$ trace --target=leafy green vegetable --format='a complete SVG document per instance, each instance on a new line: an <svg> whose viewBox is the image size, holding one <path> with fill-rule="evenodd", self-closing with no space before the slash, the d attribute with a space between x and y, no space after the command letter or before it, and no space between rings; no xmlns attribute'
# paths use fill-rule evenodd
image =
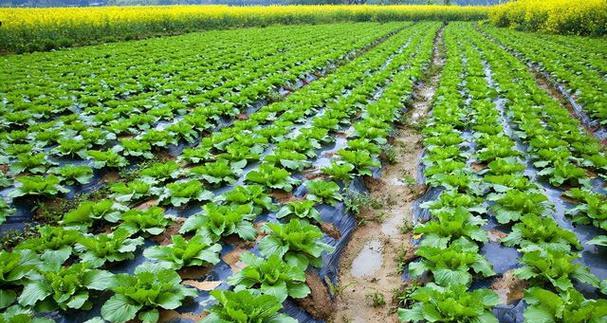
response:
<svg viewBox="0 0 607 323"><path fill-rule="evenodd" d="M471 212L475 212L481 214L486 213L486 209L482 205L482 199L478 197L472 195L460 193L456 191L443 191L438 198L438 199L422 203L419 207L428 209L432 212L443 210L447 210L462 207L466 209Z"/></svg>
<svg viewBox="0 0 607 323"><path fill-rule="evenodd" d="M64 311L71 309L77 309L88 310L92 308L92 303L89 299L89 290L97 290L101 291L111 287L113 283L113 275L107 271L91 269L89 264L85 263L79 263L66 267L60 267L60 264L52 264L46 263L44 268L39 279L33 280L26 284L21 295L19 297L19 304L26 306L38 306L46 309L59 308Z"/></svg>
<svg viewBox="0 0 607 323"><path fill-rule="evenodd" d="M101 309L101 313L104 319L111 322L126 322L136 318L145 323L154 323L158 321L159 317L158 309L174 309L182 305L185 298L190 297L195 297L197 294L195 290L181 286L181 279L175 271L161 267L163 266L148 263L144 263L136 268L134 274L121 274L115 275L115 283L111 288L115 293L110 299L105 302Z"/></svg>
<svg viewBox="0 0 607 323"><path fill-rule="evenodd" d="M34 317L34 313L31 309L17 305L13 305L0 314L0 322L5 323L53 323L54 321L48 318Z"/></svg>
<svg viewBox="0 0 607 323"><path fill-rule="evenodd" d="M605 230L607 230L607 198L603 195L595 193L585 189L574 188L565 193L566 196L579 202L581 202L573 208L567 211L567 215L572 216L574 223L585 224L591 224L598 228Z"/></svg>
<svg viewBox="0 0 607 323"><path fill-rule="evenodd" d="M415 228L415 233L424 234L421 246L429 246L437 248L447 248L449 242L462 238L467 239L471 241L484 242L488 241L487 232L480 227L487 222L481 218L474 216L462 206L452 210L433 211L434 219L422 225Z"/></svg>
<svg viewBox="0 0 607 323"><path fill-rule="evenodd" d="M176 179L181 173L181 168L177 162L171 160L163 162L154 163L143 169L138 173L145 179L150 179L146 182L153 182L157 181L162 182L172 179Z"/></svg>
<svg viewBox="0 0 607 323"><path fill-rule="evenodd" d="M35 253L29 250L18 250L10 252L1 249L0 254L0 309L3 309L13 304L17 297L16 292L9 288L19 284L23 284L23 281L34 273L36 268L40 265L40 261Z"/></svg>
<svg viewBox="0 0 607 323"><path fill-rule="evenodd" d="M169 225L171 221L166 216L163 209L159 207L151 207L145 210L134 209L124 212L121 216L122 223L120 224L119 228L123 228L132 234L140 232L151 235L157 235L163 232L165 228Z"/></svg>
<svg viewBox="0 0 607 323"><path fill-rule="evenodd" d="M206 147L197 147L193 148L188 148L184 149L182 153L179 157L179 160L184 160L193 163L199 163L202 161L208 160L211 157L210 148Z"/></svg>
<svg viewBox="0 0 607 323"><path fill-rule="evenodd" d="M581 250L582 246L573 232L562 228L551 218L538 216L538 215L529 214L521 217L520 222L514 225L510 234L501 241L507 246L512 246L519 245L522 250L544 249L548 249L556 251L569 252L573 248Z"/></svg>
<svg viewBox="0 0 607 323"><path fill-rule="evenodd" d="M569 322L573 323L594 322L601 322L607 319L607 300L602 299L594 300L586 300L581 293L572 288L557 294L547 290L537 287L531 287L525 291L525 302L529 305L524 314L526 321L531 322Z"/></svg>
<svg viewBox="0 0 607 323"><path fill-rule="evenodd" d="M261 214L264 210L273 211L277 208L273 203L271 198L264 190L262 186L256 185L238 185L232 190L220 195L216 199L217 202L226 202L232 204L237 204L239 205L252 203L254 207L254 213Z"/></svg>
<svg viewBox="0 0 607 323"><path fill-rule="evenodd" d="M244 290L237 292L215 290L210 292L211 296L217 300L217 304L208 309L209 315L204 318L200 323L217 323L238 322L279 323L294 323L298 321L278 312L282 307L281 303L274 297L270 295L253 295L249 290Z"/></svg>
<svg viewBox="0 0 607 323"><path fill-rule="evenodd" d="M86 184L90 182L93 176L93 169L90 167L85 165L77 166L69 165L65 165L51 170L51 173L58 175L63 178L65 183L69 185L74 185L76 181L80 184Z"/></svg>
<svg viewBox="0 0 607 323"><path fill-rule="evenodd" d="M301 219L313 220L318 223L321 223L320 215L319 211L314 208L316 203L312 200L295 200L287 203L277 212L276 217L280 219L291 216L294 216Z"/></svg>
<svg viewBox="0 0 607 323"><path fill-rule="evenodd" d="M225 206L212 203L208 203L203 208L202 213L188 217L180 229L180 233L184 233L196 230L199 235L208 236L218 239L223 236L227 236L232 234L236 234L241 238L247 240L253 240L258 235L251 221L255 219L256 215L251 204L237 205L229 205Z"/></svg>
<svg viewBox="0 0 607 323"><path fill-rule="evenodd" d="M136 201L141 199L150 195L152 191L152 186L148 183L142 180L134 180L128 183L120 182L111 185L110 189L113 193L112 198L119 202L123 202Z"/></svg>
<svg viewBox="0 0 607 323"><path fill-rule="evenodd" d="M120 140L120 145L115 147L117 147L116 151L121 152L124 156L137 157L142 157L146 159L152 159L154 156L150 149L152 149L151 145L147 142L136 139L126 138Z"/></svg>
<svg viewBox="0 0 607 323"><path fill-rule="evenodd" d="M306 182L306 186L308 190L308 194L306 196L307 199L318 202L333 205L342 200L340 192L340 188L337 183L330 181L317 180L314 180Z"/></svg>
<svg viewBox="0 0 607 323"><path fill-rule="evenodd" d="M261 253L266 256L276 254L283 258L287 263L304 269L311 265L317 267L321 266L321 256L323 252L331 252L335 249L322 241L323 235L319 228L306 222L297 219L293 219L286 224L274 223L267 223L263 228L269 234L261 240L258 245Z"/></svg>
<svg viewBox="0 0 607 323"><path fill-rule="evenodd" d="M301 298L305 297L310 293L310 289L305 283L306 278L304 269L286 263L276 254L271 255L266 259L257 257L251 253L247 252L241 255L240 259L246 266L241 271L234 274L228 278L228 284L236 286L235 291L253 288L258 288L262 294L271 295L275 297L282 303L289 296L293 298Z"/></svg>
<svg viewBox="0 0 607 323"><path fill-rule="evenodd" d="M170 204L176 207L184 205L192 201L198 201L211 200L213 197L213 193L204 189L202 183L196 180L191 180L189 181L181 181L168 184L162 192L159 197L161 203Z"/></svg>
<svg viewBox="0 0 607 323"><path fill-rule="evenodd" d="M401 321L406 322L484 322L489 323L498 321L490 310L499 303L499 299L496 293L488 289L477 289L468 293L466 285L451 285L444 287L429 282L426 286L415 289L409 298L415 302L413 306L409 309L399 309L398 314Z"/></svg>
<svg viewBox="0 0 607 323"><path fill-rule="evenodd" d="M107 262L118 262L133 259L136 250L138 246L143 245L143 237L139 237L131 239L132 232L124 228L120 227L113 232L109 233L102 233L92 236L84 236L79 239L75 248L81 260L90 264L95 268L102 266Z"/></svg>
<svg viewBox="0 0 607 323"><path fill-rule="evenodd" d="M10 207L10 206L4 199L0 199L0 225L4 223L5 222L7 217L15 212L15 209Z"/></svg>
<svg viewBox="0 0 607 323"><path fill-rule="evenodd" d="M73 246L81 236L80 232L76 230L63 228L64 227L42 226L38 228L39 237L28 238L16 246L16 250L30 250L40 255L42 260L47 261L62 263L69 258L73 250Z"/></svg>
<svg viewBox="0 0 607 323"><path fill-rule="evenodd" d="M536 279L540 281L546 281L550 283L559 290L564 291L574 287L570 279L574 279L592 286L599 287L600 282L597 277L590 273L584 265L575 262L577 255L559 251L553 251L549 249L547 250L536 250L525 253L521 259L522 267L516 269L514 273L518 277L525 280Z"/></svg>
<svg viewBox="0 0 607 323"><path fill-rule="evenodd" d="M82 227L87 228L91 227L94 222L101 219L111 222L117 222L120 218L121 213L128 209L128 208L121 204L115 202L109 199L103 199L105 200L93 201L84 201L79 204L77 208L65 214L63 218L62 224L67 227Z"/></svg>
<svg viewBox="0 0 607 323"><path fill-rule="evenodd" d="M14 198L25 196L39 195L50 196L54 196L63 193L67 193L69 190L60 185L60 178L53 175L46 176L22 176L15 179L19 183L14 190L9 193L9 197Z"/></svg>
<svg viewBox="0 0 607 323"><path fill-rule="evenodd" d="M590 245L607 246L607 235L600 235L596 236L592 239L586 242Z"/></svg>
<svg viewBox="0 0 607 323"><path fill-rule="evenodd" d="M21 153L16 156L16 160L10 164L10 175L17 175L23 172L27 172L31 174L41 174L45 172L53 163L47 160L47 156L43 153L32 154L31 152L27 153Z"/></svg>
<svg viewBox="0 0 607 323"><path fill-rule="evenodd" d="M76 156L80 155L87 149L91 147L91 145L89 141L83 138L79 139L73 138L63 138L58 140L58 146L52 150L60 156Z"/></svg>
<svg viewBox="0 0 607 323"><path fill-rule="evenodd" d="M517 221L525 214L543 215L547 198L544 194L537 192L531 192L515 190L510 190L503 194L491 195L486 199L497 202L490 209L495 215L498 222L502 224L508 223L513 221Z"/></svg>
<svg viewBox="0 0 607 323"><path fill-rule="evenodd" d="M296 152L284 149L277 149L272 154L265 157L264 161L270 163L274 165L279 165L286 168L286 169L300 171L302 170L310 164L307 160L307 156L303 154Z"/></svg>
<svg viewBox="0 0 607 323"><path fill-rule="evenodd" d="M587 177L586 171L582 168L576 166L569 162L565 161L558 160L553 163L552 167L547 167L541 170L537 175L544 176L548 176L550 183L555 186L560 186L564 184L580 185L589 186L589 180Z"/></svg>
<svg viewBox="0 0 607 323"><path fill-rule="evenodd" d="M353 165L358 175L363 176L372 176L372 169L381 166L379 161L374 160L368 151L362 150L351 151L347 150L341 150L336 153L341 157L341 159L344 161Z"/></svg>
<svg viewBox="0 0 607 323"><path fill-rule="evenodd" d="M176 138L172 134L170 131L151 129L146 131L142 136L141 134L140 140L147 143L152 146L159 147L166 147L172 144L177 144ZM139 146L142 150L148 147L144 146Z"/></svg>
<svg viewBox="0 0 607 323"><path fill-rule="evenodd" d="M290 173L286 170L282 168L278 168L270 164L263 163L257 170L250 171L246 176L246 181L253 183L260 184L272 189L278 189L283 190L289 192L292 190L293 186L299 183L299 180L290 177Z"/></svg>
<svg viewBox="0 0 607 323"><path fill-rule="evenodd" d="M354 175L353 172L355 166L349 163L341 161L332 161L331 165L321 169L322 173L327 175L331 177L336 180L348 181L352 179Z"/></svg>
<svg viewBox="0 0 607 323"><path fill-rule="evenodd" d="M484 257L478 253L479 249L475 242L461 238L452 242L445 248L440 248L429 246L422 246L417 249L416 254L422 258L420 261L414 262L409 264L409 272L414 277L420 277L424 272L429 271L433 274L434 281L439 285L443 286L456 285L468 285L472 280L470 270L485 277L491 276L495 274L490 263Z"/></svg>
<svg viewBox="0 0 607 323"><path fill-rule="evenodd" d="M226 160L217 160L219 161L203 164L205 165L194 167L189 170L189 174L202 179L208 183L213 185L226 184L231 184L235 183L238 177L242 172L242 168L246 165L246 161L238 163L231 163Z"/></svg>
<svg viewBox="0 0 607 323"><path fill-rule="evenodd" d="M219 254L222 248L220 244L214 242L207 236L198 234L187 241L182 235L171 236L172 244L165 246L155 246L148 248L144 251L144 256L149 259L155 259L169 268L178 270L184 267L211 265L215 265L220 261Z"/></svg>
<svg viewBox="0 0 607 323"><path fill-rule="evenodd" d="M87 150L86 153L87 158L93 160L93 168L100 169L105 167L118 168L128 165L128 161L124 157L120 155L116 152L111 150L104 151L92 150Z"/></svg>

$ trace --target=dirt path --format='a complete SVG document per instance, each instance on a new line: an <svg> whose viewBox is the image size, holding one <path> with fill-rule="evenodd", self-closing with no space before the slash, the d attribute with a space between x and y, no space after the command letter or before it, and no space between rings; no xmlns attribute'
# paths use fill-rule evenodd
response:
<svg viewBox="0 0 607 323"><path fill-rule="evenodd" d="M392 164L385 162L380 179L367 182L370 201L373 206L362 209L358 217L363 223L356 229L342 256L336 291L336 310L330 322L397 322L395 297L403 284L399 267L414 256L409 229L412 217L412 204L425 188L412 182L416 176L422 151L421 136L416 129L429 110L440 75L440 71L444 63L442 52L443 43L442 39L443 29L441 28L436 37L432 64L428 71L428 79L417 88L414 97L414 101L404 119L406 124L399 124L391 141L395 154Z"/></svg>

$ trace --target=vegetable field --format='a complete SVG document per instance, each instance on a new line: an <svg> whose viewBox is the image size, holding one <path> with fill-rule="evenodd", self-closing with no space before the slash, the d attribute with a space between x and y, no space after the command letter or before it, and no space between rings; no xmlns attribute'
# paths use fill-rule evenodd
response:
<svg viewBox="0 0 607 323"><path fill-rule="evenodd" d="M216 31L0 57L0 187L0 243L0 322L374 322L607 322L607 42L602 38L538 34L494 27L484 22L391 21L276 26Z"/></svg>

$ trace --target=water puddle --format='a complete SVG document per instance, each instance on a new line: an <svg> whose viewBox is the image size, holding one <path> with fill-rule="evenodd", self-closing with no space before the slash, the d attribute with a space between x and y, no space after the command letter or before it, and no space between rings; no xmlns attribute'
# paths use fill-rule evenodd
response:
<svg viewBox="0 0 607 323"><path fill-rule="evenodd" d="M383 246L381 240L370 240L364 245L362 249L352 263L351 269L351 273L353 277L360 278L368 278L373 277L376 272L380 269L383 263Z"/></svg>
<svg viewBox="0 0 607 323"><path fill-rule="evenodd" d="M399 236L401 231L401 227L404 223L405 218L406 214L405 210L399 209L395 209L392 216L382 223L381 230L384 234L390 237L394 237Z"/></svg>

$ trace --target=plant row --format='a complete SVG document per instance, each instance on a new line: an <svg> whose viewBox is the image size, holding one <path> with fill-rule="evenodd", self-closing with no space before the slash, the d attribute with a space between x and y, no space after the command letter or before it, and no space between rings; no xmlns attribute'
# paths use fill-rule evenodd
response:
<svg viewBox="0 0 607 323"><path fill-rule="evenodd" d="M521 54L530 61L539 65L541 69L550 74L553 79L567 87L570 92L582 106L587 114L603 126L607 124L607 80L607 57L592 50L571 47L550 41L533 34L519 32L494 28L483 28L483 30L507 47L512 49Z"/></svg>
<svg viewBox="0 0 607 323"><path fill-rule="evenodd" d="M201 73L208 69L209 89L181 79L177 88L170 90L170 95L161 83L157 89L140 88L118 101L115 96L130 92L118 89L113 93L92 89L91 95L100 96L89 103L82 103L85 99L65 100L64 111L50 111L32 116L37 106L58 106L52 101L46 101L51 95L35 96L43 101L31 106L27 104L18 112L5 114L21 117L8 123L9 130L5 132L4 161L11 164L8 171L10 177L3 179L3 187L11 186L11 179L18 176L18 188L12 193L13 197L35 194L56 194L67 189L64 185L85 184L90 182L96 170L122 168L154 157L159 151L185 143L194 144L205 133L247 111L250 105L271 94L277 86L287 84L307 73L324 67L356 49L366 46L379 36L366 25L363 37L355 39L351 37L334 42L335 35L328 31L329 36L322 38L326 47L313 50L305 34L295 38L300 44L291 54L278 57L272 53L289 43L265 43L260 59L249 62L231 74L224 70L231 65L218 59L210 60L211 67L202 68ZM29 96L20 96L17 91L9 90L23 104L35 100ZM172 65L168 70L184 73L182 65ZM397 26L393 25L379 31L379 35L384 35ZM246 53L250 44L245 41L241 50ZM150 63L140 66L144 69L154 66ZM243 59L235 50L233 58ZM200 80L199 74L189 70L197 77L191 80ZM69 91L65 90L59 97L66 97ZM156 74L149 79L154 80L163 74ZM277 30L275 34L280 35L285 31ZM26 86L20 78L19 86ZM104 93L110 97L102 100ZM213 82L213 75L220 79ZM217 57L222 59L221 49ZM136 87L146 83L141 81ZM59 118L51 119L58 114ZM79 162L82 158L86 163Z"/></svg>
<svg viewBox="0 0 607 323"><path fill-rule="evenodd" d="M499 223L504 223L503 216L509 217L512 211L520 212L521 217L510 218L511 232L500 241L506 246L515 247L522 254L520 267L514 270L515 277L527 281L527 286L524 299L527 305L524 318L530 322L540 319L544 320L568 322L572 320L584 321L603 320L607 314L607 300L588 300L575 288L581 283L597 288L601 287L599 279L583 264L579 263L580 252L583 248L575 233L560 226L554 218L555 212L541 185L534 183L534 179L529 173L525 173L530 156L523 150L516 146L517 134L506 126L504 134L509 133L511 150L499 157L501 166L497 167L497 159L488 164L491 171L483 175L483 180L488 181L498 193L505 186L511 189L507 194L514 190L520 190L527 195L513 194L504 200L510 204L504 204L497 200L495 217ZM487 62L486 67L477 62L478 71L490 66L489 85L499 91L507 85L505 75L500 75L500 70L492 67L502 64L496 54L485 50L480 42L474 41L475 48L468 51L480 51ZM482 121L479 129L494 129L510 121L505 111L512 103L508 100L498 105L498 115L491 111L494 117L481 112L477 119ZM494 78L503 82L494 82ZM499 175L507 175L500 179ZM495 200L488 196L489 201ZM480 149L479 156L484 151ZM506 160L515 162L502 162Z"/></svg>
<svg viewBox="0 0 607 323"><path fill-rule="evenodd" d="M463 53L457 39L459 35L451 23L445 28L444 35L446 59L436 91L432 108L432 113L423 130L425 153L423 159L424 174L426 182L432 189L442 190L438 198L422 206L430 209L430 218L428 222L416 225L415 232L423 236L415 253L420 259L409 264L408 271L411 278L416 279L426 277L424 285L415 285L407 291L404 307L398 310L401 321L408 322L439 321L445 322L458 321L474 321L497 322L490 309L498 303L498 295L487 289L468 290L475 275L492 276L494 272L490 263L480 252L479 244L487 241L487 234L481 227L486 221L479 215L484 213L480 206L480 199L472 193L473 173L470 166L466 164L467 155L463 147L465 142L464 131L469 121L465 91L465 82L461 81L471 73L464 64Z"/></svg>
<svg viewBox="0 0 607 323"><path fill-rule="evenodd" d="M541 186L526 174L526 162L524 154L512 139L503 108L513 103L497 98L502 88L494 88L492 70L496 58L478 48L469 31L464 25L452 24L447 29L445 37L448 57L439 88L431 122L424 132L427 152L424 160L426 180L431 186L442 190L437 199L424 204L432 216L430 221L416 228L416 232L424 236L417 253L421 261L410 264L409 269L413 277L420 277L426 272L430 272L432 281L425 286L414 288L407 300L413 301L409 308L400 310L401 319L407 321L498 321L489 310L501 302L496 294L488 289L469 289L474 278L491 276L495 275L489 262L479 252L479 246L490 239L483 228L489 216L509 229L509 234L500 241L508 247L516 247L521 254L521 266L514 270L514 276L527 282L525 300L528 306L524 314L527 321L580 321L605 319L607 302L587 300L573 288L573 280L599 287L599 280L582 265L575 262L581 246L574 233L560 227L551 216L551 208ZM483 60L490 62L491 71ZM445 91L450 95L441 95Z"/></svg>
<svg viewBox="0 0 607 323"><path fill-rule="evenodd" d="M602 166L605 154L603 146L593 137L583 131L577 119L571 117L566 109L560 106L536 85L532 81L532 77L524 70L523 65L499 47L488 41L478 42L485 52L493 53L490 58L501 57L503 61L495 61L492 66L497 84L501 83L502 94L513 104L507 106L508 116L514 125L514 135L527 146L526 151L529 154L534 167L539 170L538 175L561 190L566 198L570 199L577 205L567 213L573 217L575 224L591 224L605 231L605 225L601 223L607 218L607 213L601 203L606 199L601 187L604 182L605 166ZM504 61L516 67L515 72L502 68ZM603 237L590 242L601 244ZM524 93L536 93L537 95L524 97Z"/></svg>
<svg viewBox="0 0 607 323"><path fill-rule="evenodd" d="M600 175L605 176L607 164L604 149L598 140L585 132L577 119L571 116L568 110L560 105L557 100L553 98L536 84L535 79L527 70L524 64L494 43L475 37L475 39L485 52L489 52L501 55L504 59L491 65L496 75L496 82L504 84L500 88L502 92L502 96L512 102L508 107L508 115L516 127L516 134L524 144L528 146L527 151L531 156L534 166L539 169L539 175L548 180L550 184L557 187L582 186L590 186L591 180ZM478 36L482 36L467 24L466 29Z"/></svg>
<svg viewBox="0 0 607 323"><path fill-rule="evenodd" d="M101 308L103 319L119 323L137 317L141 320L153 322L158 319L158 309L173 309L179 307L185 298L197 294L182 286L176 270L191 266L210 266L218 263L221 249L220 238L236 235L243 240L252 240L263 236L252 253L243 253L241 260L247 267L229 278L228 283L235 286L233 291L211 291L218 304L212 307L206 321L228 320L293 321L278 312L287 297L302 298L309 293L304 273L309 265L319 266L322 252L332 249L323 241L323 233L317 226L319 218L315 203L332 204L340 199L339 188L334 182L318 180L305 182L307 197L281 205L274 203L269 194L275 190L290 191L300 182L292 175L310 164L306 160L314 157L320 147L332 141L330 134L348 125L386 82L392 83L392 76L406 67L407 59L417 52L420 35L432 26L425 24L398 34L360 58L340 68L332 75L294 93L287 110L281 102L269 105L202 140L183 160L196 165L186 168L176 162L157 163L140 171L141 179L112 186L113 195L107 200L82 202L79 207L65 215L61 227L41 227L39 237L25 241L5 256L20 258L31 251L36 259L55 259L62 271L75 270L74 257L80 258L83 272L93 271L95 275L107 275L107 285L90 287L87 280L68 291L47 294L41 290L53 290L42 283L34 287L29 287L43 270L39 267L13 280L4 281L2 289L13 298L19 305L12 305L7 312L29 311L31 307L42 312L51 308L65 310L90 308L89 291L111 289L114 294ZM173 221L161 207L137 208L133 206L155 196L160 204L179 207L201 205L203 211L186 219L170 244L150 247L144 250L144 256L154 261L137 267L134 275L110 275L107 271L111 264L131 260L146 237L162 234ZM252 222L264 212L274 212L281 221L268 222L263 228L264 234L260 236ZM235 183L224 193L216 195L209 190ZM314 113L318 115L309 121L307 116ZM53 276L59 282L66 276ZM42 307L42 303L51 303L51 307ZM63 285L58 283L48 283L52 286ZM25 286L18 296L20 285Z"/></svg>

